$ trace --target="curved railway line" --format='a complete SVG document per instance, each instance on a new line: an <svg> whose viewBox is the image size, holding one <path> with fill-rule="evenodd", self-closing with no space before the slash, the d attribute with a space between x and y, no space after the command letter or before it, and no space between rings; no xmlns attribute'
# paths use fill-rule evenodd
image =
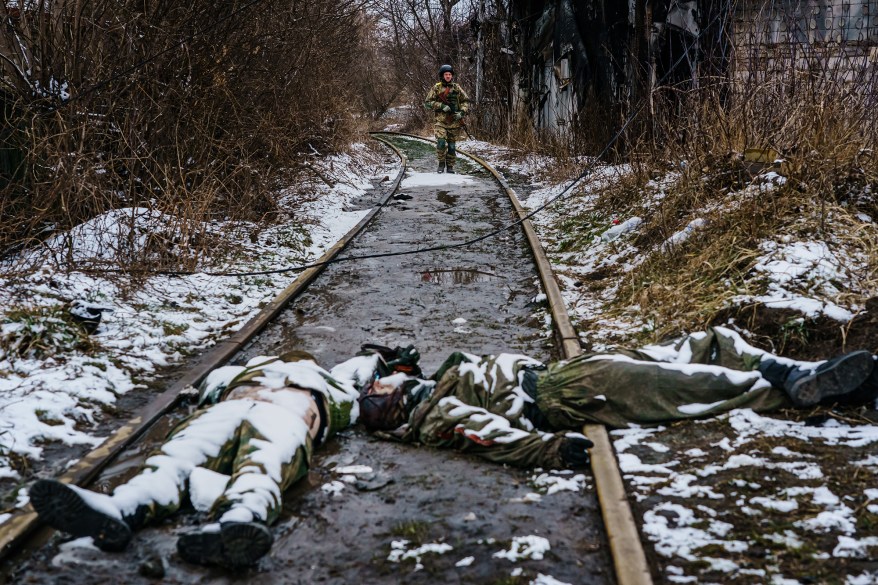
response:
<svg viewBox="0 0 878 585"><path fill-rule="evenodd" d="M434 264L440 260L462 262L451 252L442 252L414 267L410 256L392 256L373 261L372 272L362 276L351 272L354 262L337 262L355 241L373 239L371 250L390 252L425 246L428 234L439 238L461 224L473 231L450 235L452 242L461 241L471 233L487 233L526 215L513 190L497 172L477 156L461 152L475 164L473 185L452 184L453 190L442 187L422 206L408 200L422 195L407 196L404 181L408 168L433 166L431 141L420 137L386 132L372 135L395 152L401 161L400 169L375 207L347 234L320 259L320 266L309 268L237 332L208 351L174 383L116 430L114 435L71 467L60 479L81 486L114 481L106 478L126 467L125 460L137 461L138 443L150 441L166 423L161 422L180 405L186 389L196 385L215 367L261 353L275 353L282 344L312 351L327 365L352 354L367 333L399 344L417 328L441 332L443 324L448 329L449 315L498 307L506 300L525 307L521 297L534 287L537 276L548 299L559 358L571 358L582 352L548 261L529 220L521 221L521 234L504 234L495 248L519 246L522 250L502 254L508 266L497 260L488 269L471 258L465 268ZM557 506L558 519L547 509L540 513L553 529L563 517L572 536L578 534L575 523L602 518L606 535L590 537L584 528L582 539L593 541L586 549L571 546L570 557L557 559L575 565L583 549L593 553L608 543L612 559L596 554L591 570L574 582L651 583L650 573L606 429L589 425L584 431L595 443L591 456L599 509L595 503L591 520L566 516L562 505ZM497 490L491 497L508 499L524 476L491 464L479 464L481 472L467 473L467 466L477 465L471 458L446 452L438 454L411 447L373 441L363 433L353 432L342 451L329 446L325 455L318 454L316 465L328 467L351 463L348 450L365 459L387 457L396 459L387 469L403 479L406 473L434 473L429 481L422 475L395 483L400 492L381 496L381 489L363 489L364 494L378 498L361 504L374 507L391 506L385 514L428 508L431 500L407 493L399 486L413 482L440 481L453 474L466 474L475 486L482 479L509 483L503 487L472 487L481 493ZM532 307L504 315L496 322L459 326L440 342L413 338L423 355L440 360L453 348L487 354L507 349L502 343L517 340L507 350L533 354L548 351L539 338L526 332L533 327ZM49 530L41 527L34 512L22 512L0 528L0 553L7 578L28 583L43 571L39 561L24 561L48 539ZM295 529L298 538L317 550L317 535L305 541L310 533L327 535L328 527L294 519L281 525L275 548L303 545L288 535ZM303 502L284 509L299 518L324 517L321 507L304 486L292 488ZM389 528L391 535L423 538L430 527L421 526L410 514ZM446 519L459 540L474 530L450 519L459 512L450 501L435 507L448 509ZM380 278L382 268L388 275L409 271L419 275L419 281L409 287ZM324 320L329 315L363 312L370 312L354 325L350 316L341 325ZM496 184L491 193L490 182L498 183L512 205L508 213L496 200ZM382 306L389 292L413 307L390 306L384 311L372 307ZM294 560L282 554L267 573L296 566ZM325 516L351 514L332 499ZM379 235L369 235L377 219L392 213ZM334 568L327 573L333 582L345 582L345 569ZM161 556L163 532L147 537ZM324 284L317 280L330 265L338 272ZM399 576L383 566L377 573L393 583ZM574 516L584 513L575 500L587 494L570 499L568 506ZM284 577L284 582L314 582L299 569L300 578ZM308 551L319 565L320 554L332 555L332 551ZM449 471L428 468L447 459ZM405 464L406 449L419 458ZM526 255L532 256L533 267L522 267ZM475 217L489 207L493 217ZM201 580L221 579L214 571ZM500 291L503 297L492 298L487 291ZM461 283L472 288L461 288L454 297L454 288ZM406 156L400 147L402 143L414 156ZM192 577L182 574L175 577L182 582ZM356 305L361 298L371 299L368 304ZM420 582L410 574L404 582ZM424 363L426 372L437 364ZM473 344L473 348L447 344ZM503 521L498 521L498 529L506 529ZM366 517L375 510L361 510ZM354 556L349 563L362 562Z"/></svg>

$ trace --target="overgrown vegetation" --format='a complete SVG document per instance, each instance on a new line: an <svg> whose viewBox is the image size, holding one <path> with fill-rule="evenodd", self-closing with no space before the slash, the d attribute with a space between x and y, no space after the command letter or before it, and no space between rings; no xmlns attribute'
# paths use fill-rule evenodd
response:
<svg viewBox="0 0 878 585"><path fill-rule="evenodd" d="M93 350L95 345L82 323L76 320L63 305L11 308L5 312L0 323L0 357L10 361L17 359L44 359L76 350L87 352Z"/></svg>
<svg viewBox="0 0 878 585"><path fill-rule="evenodd" d="M878 159L875 154L878 131L874 115L875 96L852 79L866 79L869 87L878 81L867 59L838 59L841 48L829 46L823 54L775 51L768 55L750 51L745 58L730 64L729 78L690 90L658 95L664 99L648 129L642 128L632 155L634 173L626 190L605 194L607 206L637 211L638 202L655 193L653 177L673 175L655 208L646 211L645 224L635 244L640 249L658 250L625 279L619 302L639 301L641 308L665 326L658 335L674 329L707 325L733 295L765 293L753 270L755 259L764 253L759 244L767 240L825 241L833 249L856 250L866 255L868 268L857 276L860 291L878 292L878 239L873 221L878 220ZM706 227L674 250L661 249L660 244L697 217L706 220ZM844 292L835 302L861 302L866 299ZM770 59L772 69L757 69ZM743 44L749 37L736 39Z"/></svg>
<svg viewBox="0 0 878 585"><path fill-rule="evenodd" d="M835 41L815 44L795 37L763 38L766 14L745 14L724 32L729 58L719 75L715 63L705 64L688 76L668 76L674 83L654 87L644 103L630 103L629 112L643 108L604 162L626 162L626 174L588 189L598 200L565 211L557 240L560 253L587 251L594 238L618 221L637 216L644 221L624 242L635 250L628 258L635 268L603 265L589 274L576 274L577 286L592 292L623 282L604 309L604 317L628 316L649 324L639 341L651 341L733 318L759 325L742 305L739 314L729 310L732 299L765 294L768 281L756 268L767 242L818 242L848 264L837 267L854 286L828 282L827 291L813 291L815 298L860 310L878 291L878 121L875 116L878 75L863 45ZM811 355L820 350L814 338L831 336L836 350L857 327L816 327L812 321L802 324L786 313L773 320L767 345ZM541 151L552 154L570 178L589 166L579 156L602 150L586 146L586 137L543 137ZM686 240L671 245L667 241L696 221ZM859 340L875 351L874 338ZM795 20L794 13L778 17ZM612 250L623 254L622 244ZM585 124L578 131L590 132Z"/></svg>
<svg viewBox="0 0 878 585"><path fill-rule="evenodd" d="M0 196L0 252L23 248L114 208L149 208L177 218L175 253L152 263L189 266L216 243L201 238L203 219L262 220L277 212L276 188L318 172L308 161L314 155L335 152L348 144L360 106L364 71L357 59L366 26L357 0L260 0L246 4L206 2L74 2L9 2L0 7L4 25L0 33L0 53L3 63L0 91L5 113L2 187ZM126 257L126 264L147 260Z"/></svg>

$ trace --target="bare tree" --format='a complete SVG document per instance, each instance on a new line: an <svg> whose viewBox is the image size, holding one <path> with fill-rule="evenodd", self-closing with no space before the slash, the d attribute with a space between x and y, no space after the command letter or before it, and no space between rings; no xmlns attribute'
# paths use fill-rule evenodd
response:
<svg viewBox="0 0 878 585"><path fill-rule="evenodd" d="M346 145L357 120L360 88L350 82L359 75L358 62L349 56L363 53L365 0L258 0L254 2L218 3L208 0L142 2L138 0L21 0L0 6L4 26L0 31L0 90L5 112L3 161L4 178L0 200L0 250L78 223L109 209L141 206L173 213L192 226L209 216L257 219L276 210L272 189L290 173L303 169L303 153L332 151Z"/></svg>

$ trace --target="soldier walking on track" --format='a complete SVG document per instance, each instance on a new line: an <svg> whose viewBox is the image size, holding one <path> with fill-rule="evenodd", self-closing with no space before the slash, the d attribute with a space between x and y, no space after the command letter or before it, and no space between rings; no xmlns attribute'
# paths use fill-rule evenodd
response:
<svg viewBox="0 0 878 585"><path fill-rule="evenodd" d="M446 64L439 68L440 81L432 87L425 100L425 108L435 112L434 128L438 161L437 173L443 172L454 173L454 167L456 160L456 143L465 130L465 124L463 118L467 115L469 99L459 84L453 82L454 72L452 67Z"/></svg>

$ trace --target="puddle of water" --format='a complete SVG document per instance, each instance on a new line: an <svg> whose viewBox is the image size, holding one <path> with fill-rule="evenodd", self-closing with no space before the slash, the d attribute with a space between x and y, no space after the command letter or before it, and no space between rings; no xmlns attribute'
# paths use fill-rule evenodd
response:
<svg viewBox="0 0 878 585"><path fill-rule="evenodd" d="M457 202L458 196L452 195L447 191L439 191L437 195L437 200L442 203L449 206L454 206Z"/></svg>
<svg viewBox="0 0 878 585"><path fill-rule="evenodd" d="M430 282L438 284L467 284L477 282L488 282L505 278L492 273L471 269L436 269L420 272L422 282Z"/></svg>

